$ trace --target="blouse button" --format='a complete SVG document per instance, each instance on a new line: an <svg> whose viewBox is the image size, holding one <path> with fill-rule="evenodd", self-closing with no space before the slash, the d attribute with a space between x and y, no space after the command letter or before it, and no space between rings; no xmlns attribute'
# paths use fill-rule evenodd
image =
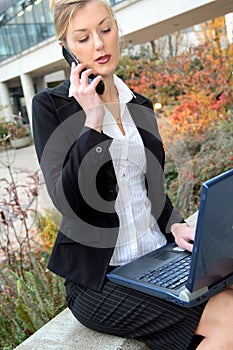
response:
<svg viewBox="0 0 233 350"><path fill-rule="evenodd" d="M102 147L98 146L97 148L96 146L96 151L97 153L101 153L102 151Z"/></svg>

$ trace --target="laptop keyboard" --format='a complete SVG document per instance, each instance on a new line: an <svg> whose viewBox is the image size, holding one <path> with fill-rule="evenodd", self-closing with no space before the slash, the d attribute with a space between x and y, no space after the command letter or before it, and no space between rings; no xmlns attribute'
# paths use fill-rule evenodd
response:
<svg viewBox="0 0 233 350"><path fill-rule="evenodd" d="M143 281L154 285L158 285L165 288L178 289L182 284L186 282L188 278L191 260L191 255L189 255L175 262L171 262L157 269L151 270L137 276L137 280L143 280Z"/></svg>

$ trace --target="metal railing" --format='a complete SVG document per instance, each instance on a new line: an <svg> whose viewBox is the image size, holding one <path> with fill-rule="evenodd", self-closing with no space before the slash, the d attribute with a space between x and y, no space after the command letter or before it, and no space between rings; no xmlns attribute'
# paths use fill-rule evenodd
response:
<svg viewBox="0 0 233 350"><path fill-rule="evenodd" d="M55 35L55 31L52 14L49 9L49 0L16 0L8 4L10 5L0 14L0 62L5 60L8 58L20 53L25 50ZM110 0L110 6L116 5L125 1L126 0Z"/></svg>
<svg viewBox="0 0 233 350"><path fill-rule="evenodd" d="M0 15L0 62L5 60L8 58L20 53L25 50L55 35L55 30L53 22L53 17L49 9L49 0L14 0Z"/></svg>
<svg viewBox="0 0 233 350"><path fill-rule="evenodd" d="M110 0L110 5L113 6L125 1L126 0Z"/></svg>

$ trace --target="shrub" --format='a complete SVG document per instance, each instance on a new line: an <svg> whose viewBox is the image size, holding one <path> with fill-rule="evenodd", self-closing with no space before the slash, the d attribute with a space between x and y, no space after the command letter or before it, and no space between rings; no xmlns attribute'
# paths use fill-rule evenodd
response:
<svg viewBox="0 0 233 350"><path fill-rule="evenodd" d="M65 305L65 294L64 285L61 279L46 269L46 265L44 259L39 260L35 255L31 258L32 264L30 270L26 270L23 277L17 274L6 266L0 273L1 278L0 301L1 306L0 313L0 325L1 331L0 348L5 349L13 349L25 339L64 309Z"/></svg>
<svg viewBox="0 0 233 350"><path fill-rule="evenodd" d="M39 213L38 216L36 223L39 233L40 238L42 239L43 249L48 252L51 253L51 251L55 241L59 227L61 219L61 215L56 211L51 209L47 209L44 213Z"/></svg>
<svg viewBox="0 0 233 350"><path fill-rule="evenodd" d="M232 168L233 160L233 150L232 146L233 142L233 114L230 114L226 120L219 120L217 124L212 124L200 140L198 148L196 144L196 136L188 135L187 138L184 138L184 142L190 155L192 155L191 164L193 170L192 189L190 193L184 192L190 180L188 177L184 178L183 184L179 184L178 171L177 165L169 151L166 152L166 163L165 167L167 190L169 195L174 203L178 203L178 208L186 218L198 209L200 192L201 186L203 182L215 176ZM178 192L183 193L182 197L177 198Z"/></svg>
<svg viewBox="0 0 233 350"><path fill-rule="evenodd" d="M165 170L167 190L173 202L186 217L197 210L201 183L206 180L232 167L232 132L228 125L232 125L233 98L232 79L232 72L233 58L232 54L233 44L224 55L214 51L211 43L208 42L198 47L193 47L181 55L162 61L155 58L151 60L143 58L139 59L133 59L130 66L130 59L124 57L119 65L119 70L128 85L135 91L143 94L155 103L160 102L162 106L158 120L160 130L166 151L166 161ZM126 62L127 69L123 69Z"/></svg>
<svg viewBox="0 0 233 350"><path fill-rule="evenodd" d="M61 311L65 306L65 292L62 278L58 277L47 270L48 250L46 245L41 246L40 242L32 235L39 232L34 227L38 211L37 208L38 190L40 185L39 180L38 171L32 173L26 171L19 170L20 174L24 174L23 180L20 183L16 178L15 173L9 160L9 153L5 164L1 158L0 162L9 170L9 176L0 179L1 188L0 207L1 229L0 244L0 248L3 254L3 259L1 263L0 276L1 280L0 289L0 325L1 331L0 348L6 350L12 349L30 335ZM50 220L51 227L53 218L51 215ZM5 151L8 152L7 146Z"/></svg>

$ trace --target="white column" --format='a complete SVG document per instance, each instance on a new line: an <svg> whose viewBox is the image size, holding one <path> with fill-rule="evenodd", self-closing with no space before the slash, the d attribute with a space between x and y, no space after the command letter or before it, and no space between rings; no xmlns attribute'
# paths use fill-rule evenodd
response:
<svg viewBox="0 0 233 350"><path fill-rule="evenodd" d="M21 74L20 77L23 91L26 105L29 120L31 127L32 125L32 116L31 105L32 99L35 94L35 91L32 78L31 77L29 74Z"/></svg>
<svg viewBox="0 0 233 350"><path fill-rule="evenodd" d="M0 82L0 104L3 109L1 112L1 116L8 118L12 116L13 112L10 101L10 97L8 88L6 83L2 82Z"/></svg>
<svg viewBox="0 0 233 350"><path fill-rule="evenodd" d="M36 89L38 91L39 91L47 87L45 82L45 78L43 75L42 77L38 77L35 79Z"/></svg>

